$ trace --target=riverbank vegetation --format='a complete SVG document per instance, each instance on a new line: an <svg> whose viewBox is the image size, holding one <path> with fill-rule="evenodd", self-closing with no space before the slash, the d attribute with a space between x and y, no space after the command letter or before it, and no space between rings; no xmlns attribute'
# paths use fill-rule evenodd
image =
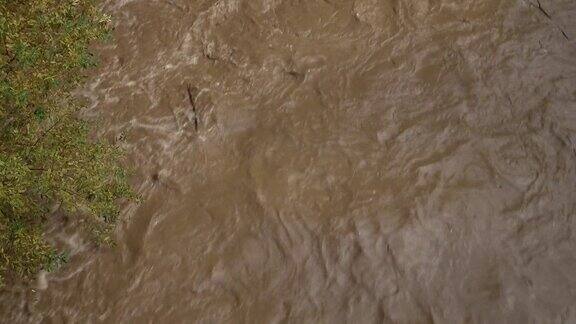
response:
<svg viewBox="0 0 576 324"><path fill-rule="evenodd" d="M118 201L133 196L127 182L126 173L120 164L122 156L118 148L104 142L89 140L89 125L76 117L82 104L69 93L82 81L85 70L94 66L97 62L88 49L89 44L107 38L109 34L109 18L99 11L93 0L0 0L0 275L28 279L41 269L49 270L62 261L62 256L44 240L42 227L55 208L71 215L81 215L109 227L115 222L119 212Z"/></svg>

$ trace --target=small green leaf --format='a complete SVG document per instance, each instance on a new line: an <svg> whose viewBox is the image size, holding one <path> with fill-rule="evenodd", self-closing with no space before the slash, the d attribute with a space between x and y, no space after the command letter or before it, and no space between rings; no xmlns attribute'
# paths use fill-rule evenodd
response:
<svg viewBox="0 0 576 324"><path fill-rule="evenodd" d="M40 121L44 120L46 116L46 112L42 107L38 107L34 112L35 117Z"/></svg>

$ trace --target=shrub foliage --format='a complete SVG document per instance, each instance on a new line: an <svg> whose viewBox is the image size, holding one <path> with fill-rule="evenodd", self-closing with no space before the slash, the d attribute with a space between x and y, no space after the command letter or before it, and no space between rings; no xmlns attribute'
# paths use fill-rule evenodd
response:
<svg viewBox="0 0 576 324"><path fill-rule="evenodd" d="M66 213L83 215L100 224L113 224L119 212L118 199L132 197L121 162L121 154L119 149L102 141L89 140L88 124L77 117L81 105L70 93L82 79L85 70L97 64L88 47L90 43L107 38L109 34L109 18L99 11L93 0L0 0L0 275L12 274L21 278L27 278L41 269L51 269L54 263L60 261L58 254L43 240L42 225L50 215L49 207L58 204Z"/></svg>

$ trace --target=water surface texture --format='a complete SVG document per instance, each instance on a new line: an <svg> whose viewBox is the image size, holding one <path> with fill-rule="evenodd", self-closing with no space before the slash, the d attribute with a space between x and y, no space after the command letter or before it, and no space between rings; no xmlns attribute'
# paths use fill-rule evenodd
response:
<svg viewBox="0 0 576 324"><path fill-rule="evenodd" d="M95 250L68 238L75 257L61 272L46 277L33 292L13 292L0 306L6 321L65 323L576 323L576 77L576 2L569 0L313 0L107 0L104 5L116 25L113 42L97 47L103 62L81 93L90 101L84 117L100 120L98 134L123 144L136 171L134 184L143 202L126 208L115 248Z"/></svg>

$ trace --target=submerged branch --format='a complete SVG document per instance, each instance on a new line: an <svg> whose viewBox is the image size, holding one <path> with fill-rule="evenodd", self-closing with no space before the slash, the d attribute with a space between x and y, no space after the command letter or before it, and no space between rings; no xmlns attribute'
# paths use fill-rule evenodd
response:
<svg viewBox="0 0 576 324"><path fill-rule="evenodd" d="M196 102L195 104L196 99L196 95L193 93L197 93L198 89L196 87L192 87L189 83L187 86L187 91L189 102L192 108L192 110L194 114L194 122L195 130L198 131L199 127L198 117L196 109Z"/></svg>

